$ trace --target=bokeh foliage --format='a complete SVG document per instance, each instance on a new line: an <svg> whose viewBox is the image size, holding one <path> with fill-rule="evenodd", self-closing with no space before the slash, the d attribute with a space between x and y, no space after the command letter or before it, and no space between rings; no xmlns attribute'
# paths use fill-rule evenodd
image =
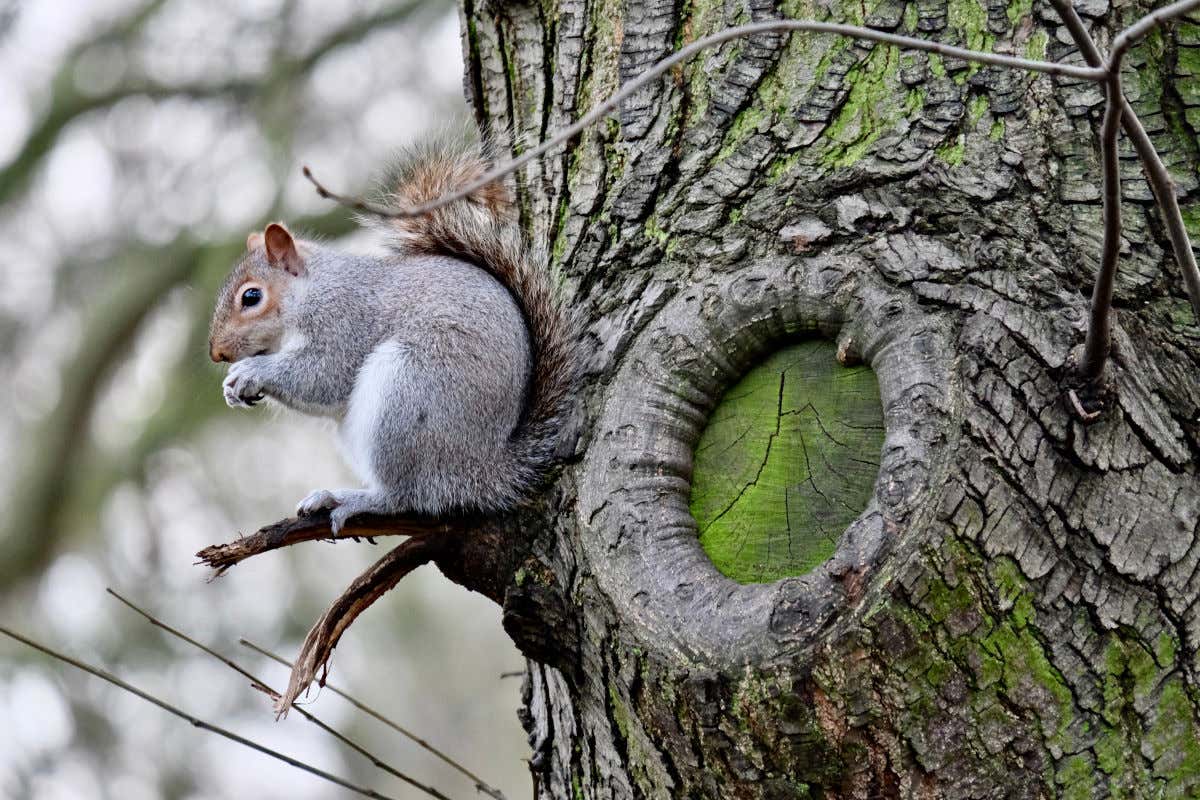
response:
<svg viewBox="0 0 1200 800"><path fill-rule="evenodd" d="M323 427L261 411L237 415L220 400L221 369L207 361L207 327L214 291L241 251L248 231L280 218L303 233L370 250L348 213L318 199L299 172L309 162L334 185L365 191L393 150L428 130L465 117L457 14L449 0L366 0L334 4L299 0L91 0L85 4L0 2L0 400L0 490L7 511L0 519L0 611L6 621L210 718L376 786L380 776L297 723L275 726L267 702L222 668L181 650L104 598L107 583L278 682L277 669L236 650L242 634L289 654L331 598L380 553L377 549L321 546L269 560L209 585L192 560L196 549L285 514L311 487L350 481ZM204 735L4 642L0 646L0 719L18 720L0 732L0 796L91 797L325 797L328 788L204 739ZM386 599L339 648L339 680L514 794L525 792L524 743L514 714L518 684L498 678L522 663L498 624L498 611L430 573ZM320 714L454 797L474 793L414 748L325 699ZM490 656L466 661L456 657L468 645ZM416 797L389 782L384 793Z"/></svg>

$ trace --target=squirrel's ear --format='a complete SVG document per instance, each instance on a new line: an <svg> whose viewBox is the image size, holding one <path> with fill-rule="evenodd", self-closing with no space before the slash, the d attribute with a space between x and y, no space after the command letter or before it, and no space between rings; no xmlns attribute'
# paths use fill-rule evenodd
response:
<svg viewBox="0 0 1200 800"><path fill-rule="evenodd" d="M296 248L292 235L284 226L278 223L271 223L266 229L263 235L268 261L271 265L282 268L294 276L301 276L305 271L303 262Z"/></svg>
<svg viewBox="0 0 1200 800"><path fill-rule="evenodd" d="M247 235L246 244L246 250L251 251L262 248L264 245L264 234L258 231L254 231Z"/></svg>

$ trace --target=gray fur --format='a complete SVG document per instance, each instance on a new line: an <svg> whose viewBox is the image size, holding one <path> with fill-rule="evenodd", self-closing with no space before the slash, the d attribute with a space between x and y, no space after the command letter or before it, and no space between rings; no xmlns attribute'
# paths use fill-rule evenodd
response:
<svg viewBox="0 0 1200 800"><path fill-rule="evenodd" d="M366 491L316 492L300 504L303 513L334 506L336 528L355 513L411 511L436 515L459 509L494 511L508 506L510 498L495 496L495 475L516 472L509 442L520 421L532 366L530 343L522 312L507 289L483 269L444 255L372 258L348 256L318 244L304 242L306 276L289 281L282 308L283 328L289 332L279 352L245 358L232 365L227 383L243 402L263 394L301 412L328 416L342 423L343 444L368 486ZM354 402L374 406L366 442L347 442L347 419L354 419L351 395L369 355L386 343L372 363L391 374L381 396L355 397Z"/></svg>
<svg viewBox="0 0 1200 800"><path fill-rule="evenodd" d="M511 186L493 182L465 197L422 215L384 219L369 217L362 220L383 230L391 249L405 258L421 254L446 255L471 262L493 275L519 303L529 330L533 357L533 372L525 401L525 415L510 443L508 465L496 471L488 490L496 509L511 508L528 499L555 458L561 425L575 388L578 363L578 321L557 288L543 250L531 248L520 230ZM489 157L482 144L461 136L434 136L409 148L393 166L388 203L399 208L418 206L443 196L487 173Z"/></svg>
<svg viewBox="0 0 1200 800"><path fill-rule="evenodd" d="M510 187L494 183L420 216L362 220L383 229L391 256L376 259L348 256L311 242L301 242L302 267L289 271L270 263L259 245L242 261L220 291L210 344L214 357L234 359L225 383L226 398L231 406L248 405L266 395L298 410L339 419L346 454L368 487L364 490L316 491L299 504L300 514L331 507L334 533L355 513L496 513L527 501L553 460L560 427L575 386L578 360L576 319L559 295L542 252L530 248L520 230ZM402 208L427 203L485 174L488 158L479 143L444 135L412 148L395 163L387 200ZM258 314L240 318L236 295L246 279L266 283L279 295Z"/></svg>

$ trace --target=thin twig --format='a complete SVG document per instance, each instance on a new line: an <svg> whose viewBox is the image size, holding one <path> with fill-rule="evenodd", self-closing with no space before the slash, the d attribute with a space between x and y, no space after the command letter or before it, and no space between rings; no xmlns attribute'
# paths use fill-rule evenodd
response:
<svg viewBox="0 0 1200 800"><path fill-rule="evenodd" d="M1123 57L1134 43L1157 25L1200 5L1200 0L1181 0L1142 18L1115 37L1104 71L1106 103L1101 133L1101 161L1103 173L1103 213L1104 235L1101 263L1093 289L1089 323L1083 355L1079 367L1080 377L1094 383L1101 375L1109 354L1111 334L1111 302L1119 255L1121 227L1121 196L1117 142L1124 105L1120 74Z"/></svg>
<svg viewBox="0 0 1200 800"><path fill-rule="evenodd" d="M492 787L464 766L430 744L425 740L339 688L328 681L323 687L342 698L353 706L404 736L474 782L478 790L499 800L506 800L501 791ZM294 663L242 637L238 642L243 646L290 669L294 669Z"/></svg>
<svg viewBox="0 0 1200 800"><path fill-rule="evenodd" d="M1078 395L1076 390L1073 388L1068 390L1067 397L1073 409L1082 422L1089 423L1099 419L1102 414L1102 409L1096 409L1090 410L1084 406Z"/></svg>
<svg viewBox="0 0 1200 800"><path fill-rule="evenodd" d="M645 72L622 86L606 100L593 108L576 122L560 131L544 143L452 192L432 201L405 209L388 208L332 192L316 179L309 167L303 167L303 175L312 182L319 195L349 208L385 219L405 218L419 216L468 196L579 134L628 97L672 68L706 49L731 40L761 33L780 32L801 32L826 33L894 45L906 49L920 50L982 64L1022 69L1059 76L1102 82L1107 74L1103 68L1088 68L977 51L852 25L799 20L772 20L733 27L695 41L660 61Z"/></svg>
<svg viewBox="0 0 1200 800"><path fill-rule="evenodd" d="M285 519L264 527L254 534L223 544L209 546L196 554L199 562L216 570L215 576L220 576L237 564L250 557L305 541L326 540L330 541L400 535L404 536L447 535L469 521L448 518L436 520L428 518L367 515L352 518L336 537L330 532L328 512L323 512L309 516Z"/></svg>
<svg viewBox="0 0 1200 800"><path fill-rule="evenodd" d="M358 786L336 776L227 730L195 717L163 700L137 688L106 671L70 657L0 625L0 633L55 659L95 676L160 708L188 722L193 726L213 733L252 749L361 795L379 800L395 800L373 790Z"/></svg>
<svg viewBox="0 0 1200 800"><path fill-rule="evenodd" d="M1176 195L1175 184L1131 104L1122 96L1122 125L1140 159L1146 178L1152 189L1171 243L1174 255L1182 273L1195 318L1200 323L1200 271L1189 238ZM1104 60L1098 48L1069 0L1051 0L1087 63L1093 67L1102 65Z"/></svg>
<svg viewBox="0 0 1200 800"><path fill-rule="evenodd" d="M270 97L287 92L292 83L309 73L315 64L334 50L401 21L420 9L423 4L413 0L387 8L376 14L357 18L341 28L335 28L305 53L293 54L294 38L283 41L286 57L275 61L267 80L235 80L216 82L209 80L172 84L149 80L129 81L97 95L79 91L73 78L82 65L81 55L98 43L125 45L166 2L154 0L140 6L110 29L79 43L63 61L53 82L53 95L44 113L24 139L19 151L0 171L0 205L25 188L41 163L71 123L87 113L112 107L125 98L145 96L155 99L176 97L198 99L231 98L248 107L253 107L255 98Z"/></svg>
<svg viewBox="0 0 1200 800"><path fill-rule="evenodd" d="M111 588L106 588L108 593L151 624L206 653L249 680L254 688L275 699L279 699L279 693L257 677L227 657L217 652L179 630L163 622ZM439 800L450 800L447 796L434 788L422 783L384 762L361 746L304 709L296 707L297 711L307 720L331 735L368 760L372 765Z"/></svg>
<svg viewBox="0 0 1200 800"><path fill-rule="evenodd" d="M734 27L695 41L660 62L620 88L606 100L541 145L494 169L455 191L411 208L393 209L333 192L318 181L308 166L303 167L303 175L312 182L320 196L361 212L388 219L418 216L464 198L576 136L633 93L702 50L733 39L765 32L803 32L828 33L926 51L979 63L1102 82L1106 88L1106 135L1102 142L1102 168L1104 172L1105 220L1117 226L1114 231L1107 223L1100 272L1094 287L1091 313L1080 373L1088 382L1097 380L1108 357L1111 330L1111 299L1120 245L1120 201L1119 172L1116 162L1116 137L1124 116L1159 203L1196 317L1200 321L1200 276L1168 173L1120 90L1119 70L1124 53L1139 39L1156 26L1200 6L1200 0L1182 0L1139 19L1116 37L1109 60L1102 65L1098 52L1084 54L1091 66L1086 68L975 51L856 26L800 20L774 20ZM1087 38L1077 17L1072 36ZM1069 29L1074 25L1067 14L1063 15Z"/></svg>

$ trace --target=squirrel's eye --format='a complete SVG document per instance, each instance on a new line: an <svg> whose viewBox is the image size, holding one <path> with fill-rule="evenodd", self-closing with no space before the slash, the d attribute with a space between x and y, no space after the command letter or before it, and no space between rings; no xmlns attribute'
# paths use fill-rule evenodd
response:
<svg viewBox="0 0 1200 800"><path fill-rule="evenodd" d="M243 308L248 308L257 305L262 299L263 294L261 289L257 288L248 288L242 293L241 302Z"/></svg>

